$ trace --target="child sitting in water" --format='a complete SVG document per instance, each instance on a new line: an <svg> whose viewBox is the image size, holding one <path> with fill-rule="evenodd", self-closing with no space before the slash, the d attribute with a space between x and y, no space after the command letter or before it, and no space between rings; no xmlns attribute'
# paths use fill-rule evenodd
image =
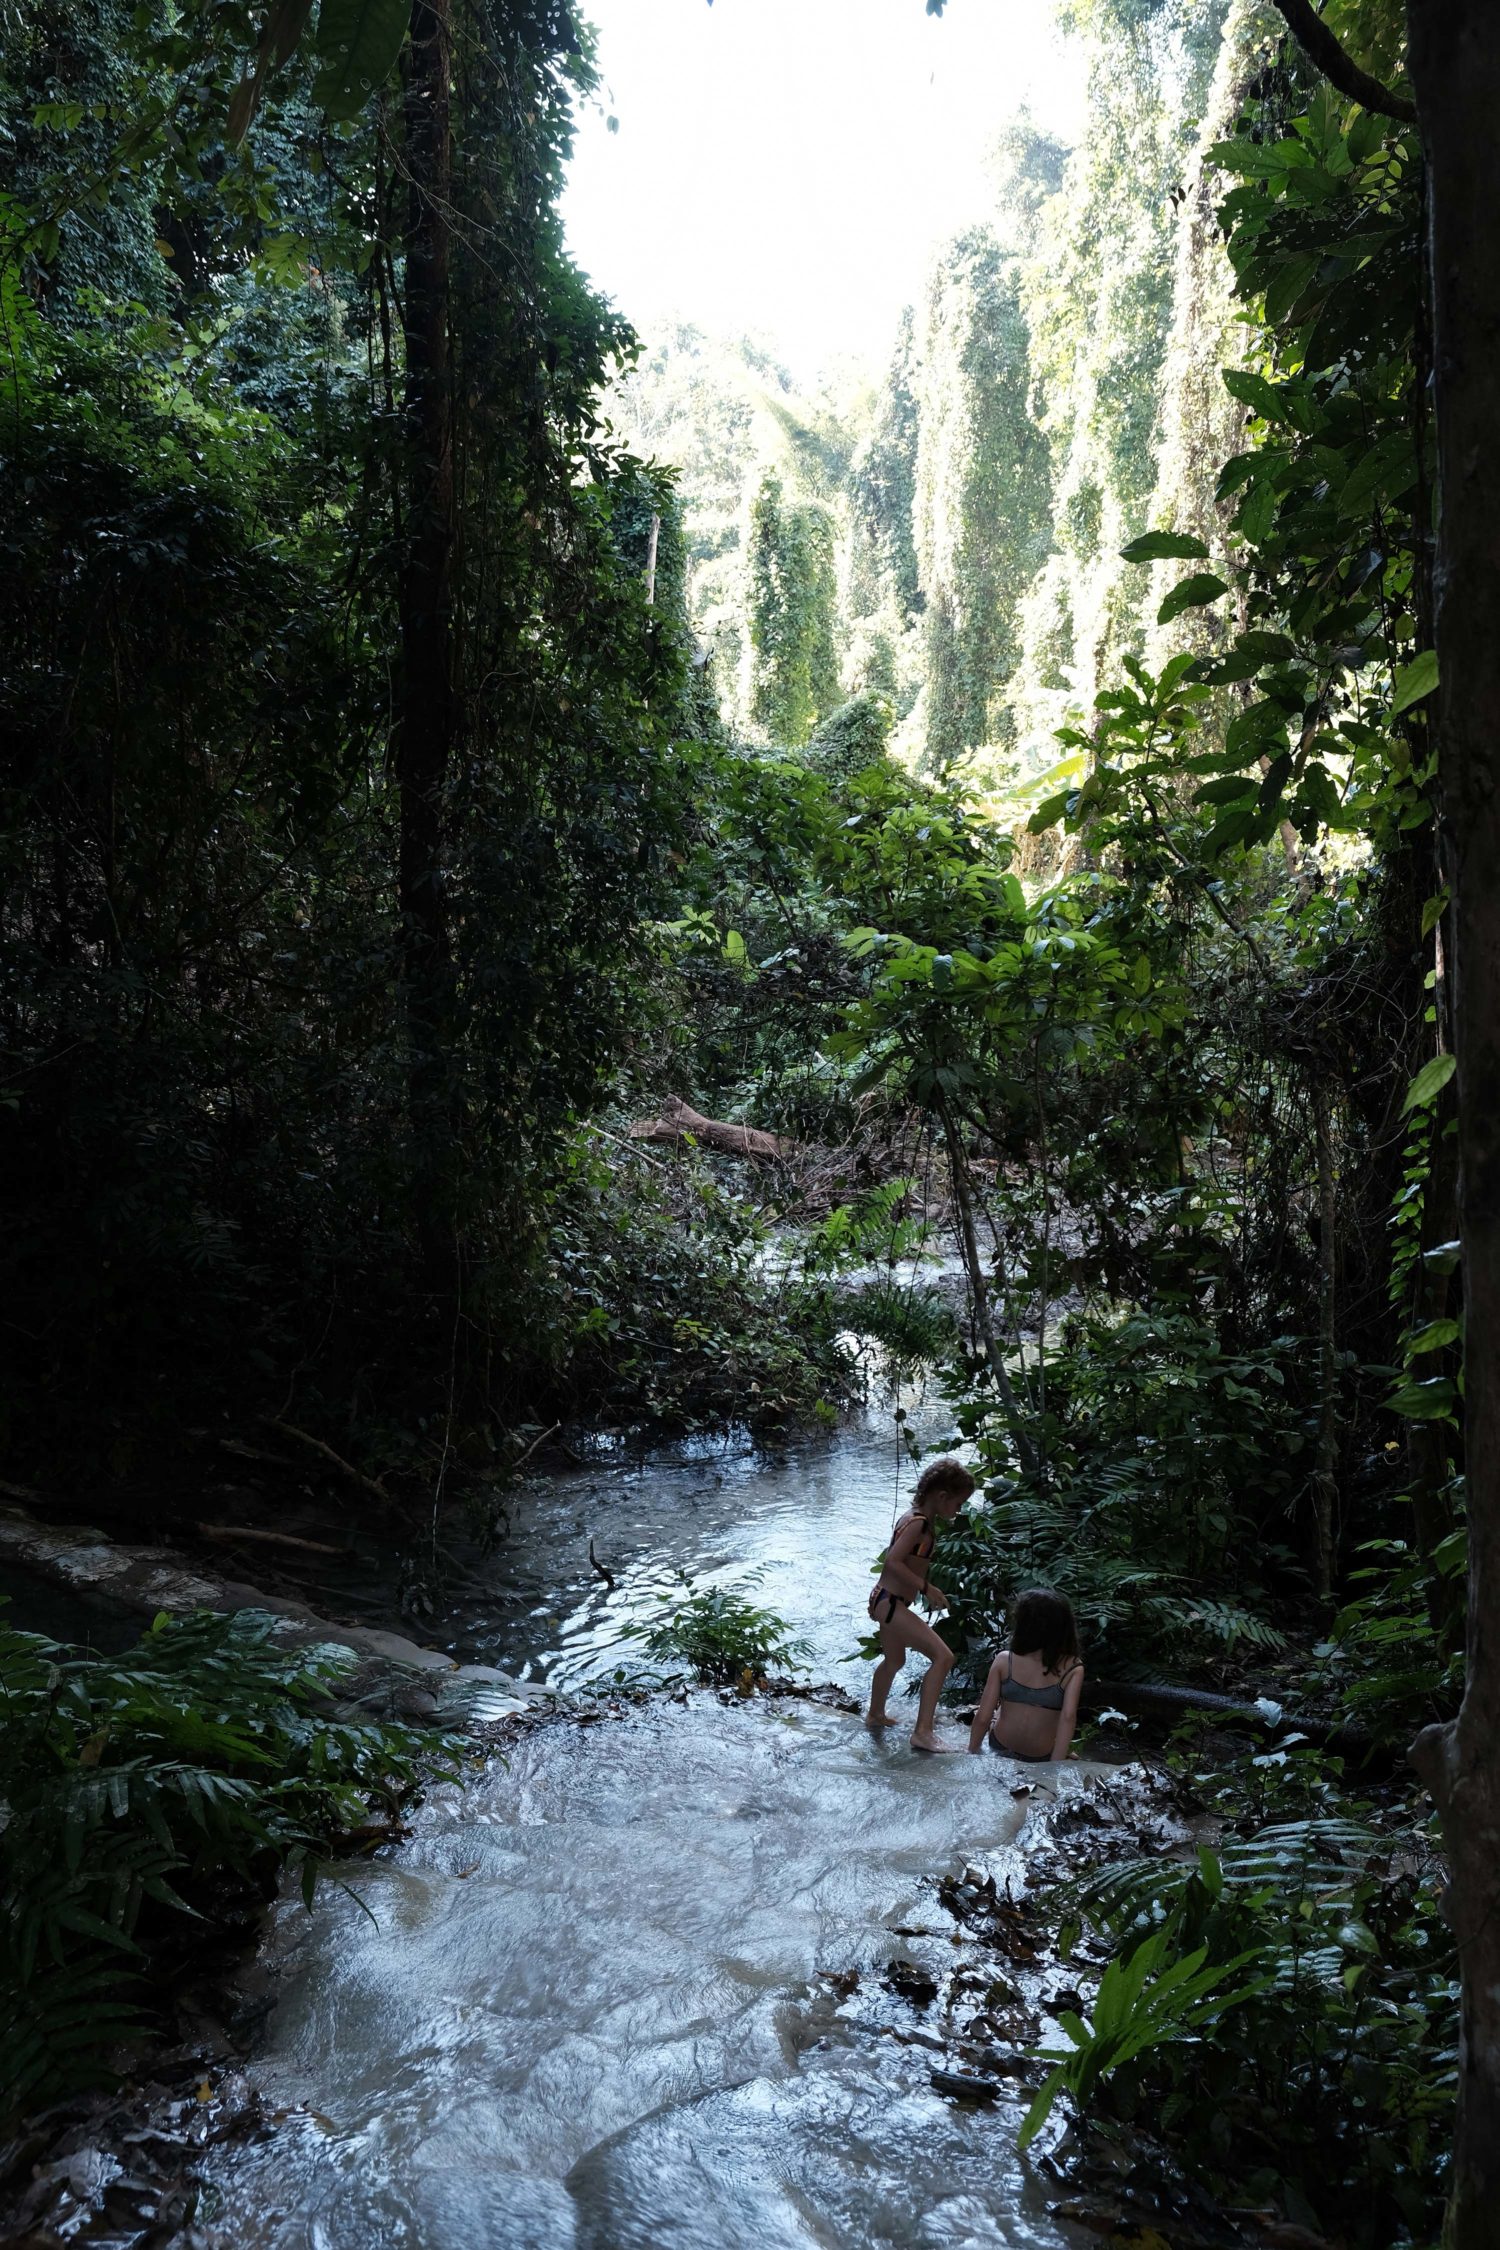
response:
<svg viewBox="0 0 1500 2250"><path fill-rule="evenodd" d="M969 1748L975 1755L982 1749L987 1733L1000 1753L1027 1762L1061 1761L1069 1756L1084 1676L1076 1619L1068 1599L1050 1590L1034 1589L1021 1593L1016 1602L1009 1646L995 1656L971 1729Z"/></svg>
<svg viewBox="0 0 1500 2250"><path fill-rule="evenodd" d="M882 1653L875 1672L866 1722L872 1729L895 1723L886 1710L886 1697L911 1648L929 1656L929 1666L921 1690L911 1746L917 1750L935 1754L947 1748L935 1736L937 1698L953 1662L952 1653L930 1624L916 1616L911 1605L920 1599L931 1612L948 1608L948 1596L928 1577L928 1567L936 1545L936 1524L953 1519L974 1490L974 1478L958 1460L944 1457L930 1464L919 1477L910 1512L898 1522L882 1562L880 1580L870 1596L867 1613L878 1625Z"/></svg>

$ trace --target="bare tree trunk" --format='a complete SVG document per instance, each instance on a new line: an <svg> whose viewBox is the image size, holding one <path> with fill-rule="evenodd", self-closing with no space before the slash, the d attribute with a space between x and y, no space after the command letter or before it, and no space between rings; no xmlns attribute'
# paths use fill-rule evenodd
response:
<svg viewBox="0 0 1500 2250"><path fill-rule="evenodd" d="M452 596L455 496L450 372L452 144L450 110L451 38L450 0L415 0L406 84L404 150L408 181L404 303L407 538L400 585L402 656L395 765L400 803L398 891L408 1052L408 1093L419 1222L427 1267L440 1288L453 1263L452 1161L453 961L444 890L444 808L455 739Z"/></svg>
<svg viewBox="0 0 1500 2250"><path fill-rule="evenodd" d="M647 606L654 606L655 591L661 518L659 513L653 512L651 519L645 579Z"/></svg>
<svg viewBox="0 0 1500 2250"><path fill-rule="evenodd" d="M988 1365L1003 1407L1019 1460L1028 1474L1034 1474L1038 1465L1036 1454L1024 1432L1019 1405L995 1328L989 1290L977 1239L967 1164L958 1127L946 1100L942 1100L941 1113L961 1249L968 1285L975 1329L984 1348Z"/></svg>
<svg viewBox="0 0 1500 2250"><path fill-rule="evenodd" d="M1446 2239L1454 2250L1500 2250L1500 881L1500 447L1496 443L1500 348L1500 11L1491 0L1408 0L1410 64L1428 166L1434 378L1440 497L1436 579L1436 642L1441 670L1440 777L1450 883L1461 1221L1467 1325L1466 1455L1469 1467L1470 1566L1467 1685L1456 1724L1424 1730L1412 1753L1442 1809L1451 1875L1449 1910L1458 1941L1462 1986L1457 2137Z"/></svg>
<svg viewBox="0 0 1500 2250"><path fill-rule="evenodd" d="M1338 1208L1329 1094L1325 1082L1314 1081L1313 1099L1320 1214L1319 1273L1320 1409L1313 1481L1316 1522L1317 1589L1321 1601L1331 1601L1334 1580L1340 1373L1338 1347L1337 1255L1338 1251Z"/></svg>

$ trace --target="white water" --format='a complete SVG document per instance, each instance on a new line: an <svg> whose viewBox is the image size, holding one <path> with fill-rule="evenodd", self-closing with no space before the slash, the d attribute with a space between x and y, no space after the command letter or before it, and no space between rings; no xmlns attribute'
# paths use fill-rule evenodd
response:
<svg viewBox="0 0 1500 2250"><path fill-rule="evenodd" d="M880 1972L894 1955L943 1972L972 1955L990 1975L998 1965L945 1914L935 1882L968 1862L1019 1882L1032 1809L1092 1782L1076 1767L1013 1797L1023 1771L993 1756L920 1759L897 1739L873 1741L858 1719L804 1702L738 1703L702 1693L532 1733L475 1785L430 1799L408 1845L357 1875L364 1907L330 1890L311 1918L289 1900L275 1910L267 1942L280 1997L251 2076L274 2106L296 2113L262 2146L222 2160L219 2224L243 2250L730 2250L746 2244L1048 2250L1079 2237L1047 2216L1042 2185L1014 2154L1023 2096L976 2111L933 2090L943 2024L885 1989ZM851 1648L870 1557L890 1525L892 1455L887 1424L834 1441L811 1476L785 1464L733 1476L733 1509L685 1507L677 1474L642 1482L635 1526L593 1525L647 1552L651 1512L669 1557L732 1575L735 1563L769 1561L765 1593L835 1656ZM630 1566L615 1597L588 1587L581 1613L547 1612L545 1670L578 1676L610 1669L620 1618L645 1598ZM560 1536L556 1493L533 1503L529 1538ZM826 1979L853 1969L860 1981L842 2001Z"/></svg>

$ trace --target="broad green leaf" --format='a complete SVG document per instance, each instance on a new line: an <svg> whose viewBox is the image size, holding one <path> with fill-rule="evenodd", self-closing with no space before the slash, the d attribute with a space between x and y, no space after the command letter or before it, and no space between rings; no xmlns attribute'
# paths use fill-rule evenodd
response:
<svg viewBox="0 0 1500 2250"><path fill-rule="evenodd" d="M1406 1346L1407 1355L1414 1358L1429 1352L1445 1348L1458 1340L1462 1332L1460 1323L1450 1318L1432 1321L1409 1340Z"/></svg>
<svg viewBox="0 0 1500 2250"><path fill-rule="evenodd" d="M1267 480L1262 480L1249 491L1234 520L1237 527L1253 546L1266 539L1275 520L1279 496L1274 486Z"/></svg>
<svg viewBox="0 0 1500 2250"><path fill-rule="evenodd" d="M1226 850L1245 841L1254 823L1254 812L1252 806L1234 805L1223 812L1207 835L1204 847L1210 856L1217 856Z"/></svg>
<svg viewBox="0 0 1500 2250"><path fill-rule="evenodd" d="M1409 1086L1401 1113L1405 1115L1413 1110L1430 1106L1453 1076L1456 1069L1456 1057L1451 1054L1442 1054L1430 1059L1416 1075Z"/></svg>
<svg viewBox="0 0 1500 2250"><path fill-rule="evenodd" d="M1229 591L1227 583L1213 573L1197 573L1182 581L1166 596L1158 611L1158 623L1165 625L1189 609L1207 605Z"/></svg>
<svg viewBox="0 0 1500 2250"><path fill-rule="evenodd" d="M1286 635L1262 629L1250 629L1241 635L1236 644L1237 649L1256 655L1262 663L1288 662L1296 657L1296 646Z"/></svg>
<svg viewBox="0 0 1500 2250"><path fill-rule="evenodd" d="M1122 559L1134 563L1145 563L1163 559L1207 559L1210 550L1203 541L1192 536L1163 530L1149 532L1134 540L1121 551Z"/></svg>
<svg viewBox="0 0 1500 2250"><path fill-rule="evenodd" d="M1393 716L1398 715L1433 692L1439 683L1438 659L1435 651L1429 650L1421 653L1397 675L1391 711Z"/></svg>
<svg viewBox="0 0 1500 2250"><path fill-rule="evenodd" d="M1198 677L1210 685L1216 686L1244 682L1254 677L1261 668L1261 660L1252 653L1236 648L1223 658L1198 660Z"/></svg>
<svg viewBox="0 0 1500 2250"><path fill-rule="evenodd" d="M1430 898L1424 903L1421 926L1421 934L1423 938L1430 934L1446 910L1449 902L1449 894L1446 890Z"/></svg>
<svg viewBox="0 0 1500 2250"><path fill-rule="evenodd" d="M1258 776L1236 775L1204 783L1195 793L1196 802L1209 805L1249 804L1258 796L1260 784Z"/></svg>
<svg viewBox="0 0 1500 2250"><path fill-rule="evenodd" d="M1249 407L1262 419L1274 422L1300 422L1301 403L1287 386L1274 384L1266 378L1244 369L1227 368L1221 370L1222 380L1232 396Z"/></svg>
<svg viewBox="0 0 1500 2250"><path fill-rule="evenodd" d="M1286 319L1315 278L1322 263L1321 253L1306 253L1289 258L1278 270L1265 290L1265 313L1268 324L1277 325Z"/></svg>
<svg viewBox="0 0 1500 2250"><path fill-rule="evenodd" d="M313 88L313 97L330 118L340 122L357 116L373 93L385 83L395 66L410 22L411 0L321 0L315 45L321 66Z"/></svg>
<svg viewBox="0 0 1500 2250"><path fill-rule="evenodd" d="M1029 833L1042 833L1064 816L1076 794L1075 790L1064 790L1046 799L1032 814L1027 824Z"/></svg>
<svg viewBox="0 0 1500 2250"><path fill-rule="evenodd" d="M1388 1410L1410 1420L1427 1421L1442 1419L1453 1414L1457 1396L1454 1384L1448 1378L1436 1378L1423 1382L1409 1382L1400 1387L1385 1403Z"/></svg>
<svg viewBox="0 0 1500 2250"><path fill-rule="evenodd" d="M1376 496L1393 498L1404 492L1415 479L1417 468L1415 455L1410 441L1404 432L1389 434L1368 450L1355 465L1339 490L1338 505L1341 515L1354 516L1364 511Z"/></svg>
<svg viewBox="0 0 1500 2250"><path fill-rule="evenodd" d="M1245 764L1286 742L1286 721L1280 706L1269 699L1262 699L1237 715L1225 731L1225 751L1235 755Z"/></svg>

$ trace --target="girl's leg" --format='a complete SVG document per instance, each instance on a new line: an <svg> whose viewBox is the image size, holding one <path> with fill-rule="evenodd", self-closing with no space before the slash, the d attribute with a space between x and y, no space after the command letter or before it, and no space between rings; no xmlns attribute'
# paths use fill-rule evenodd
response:
<svg viewBox="0 0 1500 2250"><path fill-rule="evenodd" d="M872 1729L894 1723L886 1711L886 1697L905 1662L906 1648L889 1619L878 1628L882 1653L872 1681L870 1701L866 1714L866 1722Z"/></svg>
<svg viewBox="0 0 1500 2250"><path fill-rule="evenodd" d="M939 1695L953 1663L952 1653L930 1626L923 1626L922 1630L931 1644L929 1666L920 1692L918 1713L911 1740L914 1748L930 1752L940 1751L944 1746L937 1740L934 1729Z"/></svg>
<svg viewBox="0 0 1500 2250"><path fill-rule="evenodd" d="M884 1696L908 1649L929 1657L929 1668L922 1687L917 1719L912 1736L913 1747L933 1752L941 1749L934 1732L937 1698L953 1662L952 1653L930 1625L903 1606L897 1609L893 1618L881 1630L882 1649L888 1651L876 1673L877 1687L887 1662L891 1668L878 1706L884 1716ZM872 1692L872 1713L877 1706Z"/></svg>

